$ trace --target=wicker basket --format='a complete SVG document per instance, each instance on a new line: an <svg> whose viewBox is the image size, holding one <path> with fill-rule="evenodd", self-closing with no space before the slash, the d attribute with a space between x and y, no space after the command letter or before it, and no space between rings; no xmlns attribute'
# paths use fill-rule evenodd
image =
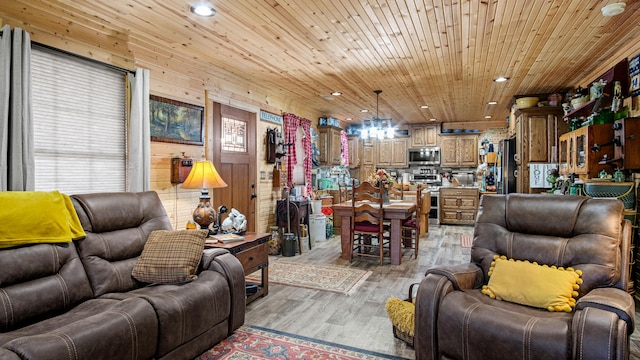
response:
<svg viewBox="0 0 640 360"><path fill-rule="evenodd" d="M410 347L413 347L414 343L414 337L403 331L399 329L395 326L393 326L393 336L407 343ZM409 297L403 300L409 302L413 303L413 292L414 286L418 286L420 284L418 283L414 283L410 285L409 290Z"/></svg>

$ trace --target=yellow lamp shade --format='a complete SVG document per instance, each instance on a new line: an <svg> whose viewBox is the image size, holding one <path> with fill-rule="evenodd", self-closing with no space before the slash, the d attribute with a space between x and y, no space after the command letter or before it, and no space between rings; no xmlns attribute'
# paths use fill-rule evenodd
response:
<svg viewBox="0 0 640 360"><path fill-rule="evenodd" d="M195 189L218 188L227 187L227 185L218 173L213 164L209 161L204 160L202 161L196 161L193 166L187 178L182 184L182 188Z"/></svg>

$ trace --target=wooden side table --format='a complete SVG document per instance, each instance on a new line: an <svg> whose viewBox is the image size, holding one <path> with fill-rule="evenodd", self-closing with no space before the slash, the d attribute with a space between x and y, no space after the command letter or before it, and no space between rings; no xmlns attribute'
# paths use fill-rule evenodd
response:
<svg viewBox="0 0 640 360"><path fill-rule="evenodd" d="M269 251L268 246L268 241L272 235L265 233L248 233L244 235L244 240L242 241L227 243L207 244L207 247L222 248L229 250L232 254L238 258L242 265L244 270L245 276L261 269L261 281L258 283L254 281L247 280L246 285L257 285L258 289L256 293L247 296L246 301L247 304L259 297L268 295L268 255Z"/></svg>

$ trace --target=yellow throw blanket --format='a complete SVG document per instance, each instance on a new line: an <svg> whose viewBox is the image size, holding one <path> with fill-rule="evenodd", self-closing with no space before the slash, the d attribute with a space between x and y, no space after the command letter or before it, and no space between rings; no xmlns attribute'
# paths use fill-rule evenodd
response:
<svg viewBox="0 0 640 360"><path fill-rule="evenodd" d="M55 191L49 192L27 191L23 192L15 191L0 192L0 248L4 248L22 245L41 243L61 243L83 238L86 236L70 198L66 195Z"/></svg>

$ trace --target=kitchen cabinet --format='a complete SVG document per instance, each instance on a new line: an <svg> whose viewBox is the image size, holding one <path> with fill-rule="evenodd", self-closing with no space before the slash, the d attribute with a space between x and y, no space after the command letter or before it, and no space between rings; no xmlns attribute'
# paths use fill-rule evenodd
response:
<svg viewBox="0 0 640 360"><path fill-rule="evenodd" d="M614 145L612 142L614 135L612 124L596 124L582 127L570 132L561 135L559 139L559 173L565 177L569 174L574 173L578 175L582 180L586 180L590 178L597 177L599 172L603 169L609 171L612 169L610 165L598 163L605 157L612 160L614 156ZM599 148L598 152L592 149L597 144Z"/></svg>
<svg viewBox="0 0 640 360"><path fill-rule="evenodd" d="M532 108L520 109L515 111L516 150L516 163L518 176L516 178L516 191L522 193L529 193L537 190L532 190L529 185L530 184L529 163L558 163L558 157L557 152L559 135L568 131L568 126L562 119L563 112L561 107L534 107Z"/></svg>
<svg viewBox="0 0 640 360"><path fill-rule="evenodd" d="M362 150L361 163L360 167L359 178L361 182L366 180L376 170L375 161L375 148L373 143L369 142L363 141Z"/></svg>
<svg viewBox="0 0 640 360"><path fill-rule="evenodd" d="M408 166L407 153L408 138L394 138L392 139L387 139L377 140L377 156L375 165L378 167L385 167L402 168Z"/></svg>
<svg viewBox="0 0 640 360"><path fill-rule="evenodd" d="M440 187L440 224L461 224L474 225L478 208L479 190L475 188L445 187Z"/></svg>
<svg viewBox="0 0 640 360"><path fill-rule="evenodd" d="M441 166L460 167L476 167L478 159L478 135L451 135L441 134L440 137L441 159Z"/></svg>
<svg viewBox="0 0 640 360"><path fill-rule="evenodd" d="M320 153L318 156L319 165L341 165L341 158L342 142L340 133L342 129L338 127L328 126L318 126L318 145Z"/></svg>
<svg viewBox="0 0 640 360"><path fill-rule="evenodd" d="M348 144L349 164L349 168L356 168L360 166L360 152L361 150L360 139L358 135L348 135Z"/></svg>
<svg viewBox="0 0 640 360"><path fill-rule="evenodd" d="M410 147L415 148L420 147L435 146L439 145L437 144L439 129L439 125L412 125L411 130Z"/></svg>

